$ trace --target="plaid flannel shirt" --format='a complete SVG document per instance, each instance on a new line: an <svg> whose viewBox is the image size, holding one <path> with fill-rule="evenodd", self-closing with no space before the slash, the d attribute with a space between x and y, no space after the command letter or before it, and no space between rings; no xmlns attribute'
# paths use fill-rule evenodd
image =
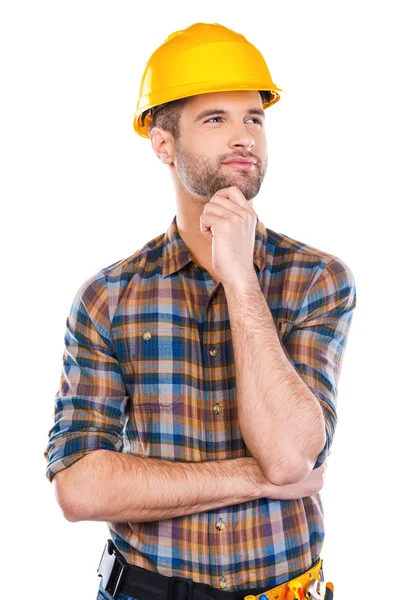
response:
<svg viewBox="0 0 400 600"><path fill-rule="evenodd" d="M61 381L55 398L54 419L45 453L48 480L88 453L100 449L174 461L204 461L230 459L249 455L239 428L234 358L227 303L222 283L216 285L208 272L197 264L178 232L175 216L167 231L150 241L128 258L108 266L86 280L75 295L67 322ZM319 493L296 500L259 499L191 515L143 523L108 523L111 537L128 562L161 574L182 576L231 591L264 586L276 586L304 572L319 558L324 539L323 510ZM321 404L326 424L326 443L314 467L321 465L331 447L337 421L337 396L340 371L356 301L355 280L349 267L339 258L266 228L257 218L254 249L254 268L277 328L277 333L298 373ZM224 530L215 525L224 522Z"/></svg>

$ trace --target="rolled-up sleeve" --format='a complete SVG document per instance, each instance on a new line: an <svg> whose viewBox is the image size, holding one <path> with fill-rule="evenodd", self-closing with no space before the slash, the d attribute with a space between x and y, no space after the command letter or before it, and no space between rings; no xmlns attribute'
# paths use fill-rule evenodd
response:
<svg viewBox="0 0 400 600"><path fill-rule="evenodd" d="M300 376L319 401L325 419L326 441L325 446L319 455L313 469L322 465L331 447L337 422L337 404L338 386L344 354L356 303L356 289L354 276L351 270L342 260L335 258L324 265L317 273L303 301L292 328L284 344L290 359Z"/></svg>
<svg viewBox="0 0 400 600"><path fill-rule="evenodd" d="M123 446L122 431L125 425L125 409L128 397L118 361L114 353L110 332L107 280L105 274L101 271L85 281L75 296L66 324L65 342L60 385L55 397L54 412L54 423L48 434L49 439L44 455L47 461L46 477L51 481L57 472L71 465L89 452L99 449L121 451Z"/></svg>

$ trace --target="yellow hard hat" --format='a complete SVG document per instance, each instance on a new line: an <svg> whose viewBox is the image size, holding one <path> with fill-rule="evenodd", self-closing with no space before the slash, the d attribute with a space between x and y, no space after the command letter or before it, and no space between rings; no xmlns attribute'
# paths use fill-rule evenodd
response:
<svg viewBox="0 0 400 600"><path fill-rule="evenodd" d="M280 92L287 93L275 85L263 56L243 35L216 23L196 23L185 29L171 33L162 45L152 54L145 67L139 93L139 98L133 120L133 128L140 135L148 139L148 126L152 119L152 108L171 101L195 95L214 92L245 90L263 91L263 108L266 109L280 99Z"/></svg>

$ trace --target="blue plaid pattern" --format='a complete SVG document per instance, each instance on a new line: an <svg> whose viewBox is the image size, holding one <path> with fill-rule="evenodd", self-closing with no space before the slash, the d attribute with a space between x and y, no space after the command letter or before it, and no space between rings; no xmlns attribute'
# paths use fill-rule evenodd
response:
<svg viewBox="0 0 400 600"><path fill-rule="evenodd" d="M102 269L84 282L76 294L66 323L65 346L60 385L55 397L54 419L45 453L48 480L93 450L100 449L174 461L202 461L231 459L249 455L240 432L237 414L234 359L227 304L222 284L216 285L207 271L197 264L178 232L175 216L167 231L153 239L129 257ZM197 514L144 523L109 523L110 536L128 562L162 574L186 577L216 587L224 576L228 592L261 586L276 586L306 571L319 558L324 539L323 509L319 493L296 500L276 500L264 498ZM254 252L254 268L277 328L277 333L288 357L304 381L319 401L325 417L327 440L314 468L321 465L331 447L337 421L337 400L340 371L356 301L355 280L350 268L339 258L266 228L257 218ZM220 518L227 525L222 535L214 526ZM211 408L218 402L222 410L218 415Z"/></svg>

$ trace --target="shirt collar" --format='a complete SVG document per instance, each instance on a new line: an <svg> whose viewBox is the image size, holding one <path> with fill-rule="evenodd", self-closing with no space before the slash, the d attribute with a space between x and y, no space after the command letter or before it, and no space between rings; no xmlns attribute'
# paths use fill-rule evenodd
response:
<svg viewBox="0 0 400 600"><path fill-rule="evenodd" d="M178 232L176 220L176 214L164 235L162 257L162 275L165 277L179 270L194 259L185 243ZM253 260L259 271L263 270L267 263L267 257L266 246L268 234L266 228L257 216Z"/></svg>

